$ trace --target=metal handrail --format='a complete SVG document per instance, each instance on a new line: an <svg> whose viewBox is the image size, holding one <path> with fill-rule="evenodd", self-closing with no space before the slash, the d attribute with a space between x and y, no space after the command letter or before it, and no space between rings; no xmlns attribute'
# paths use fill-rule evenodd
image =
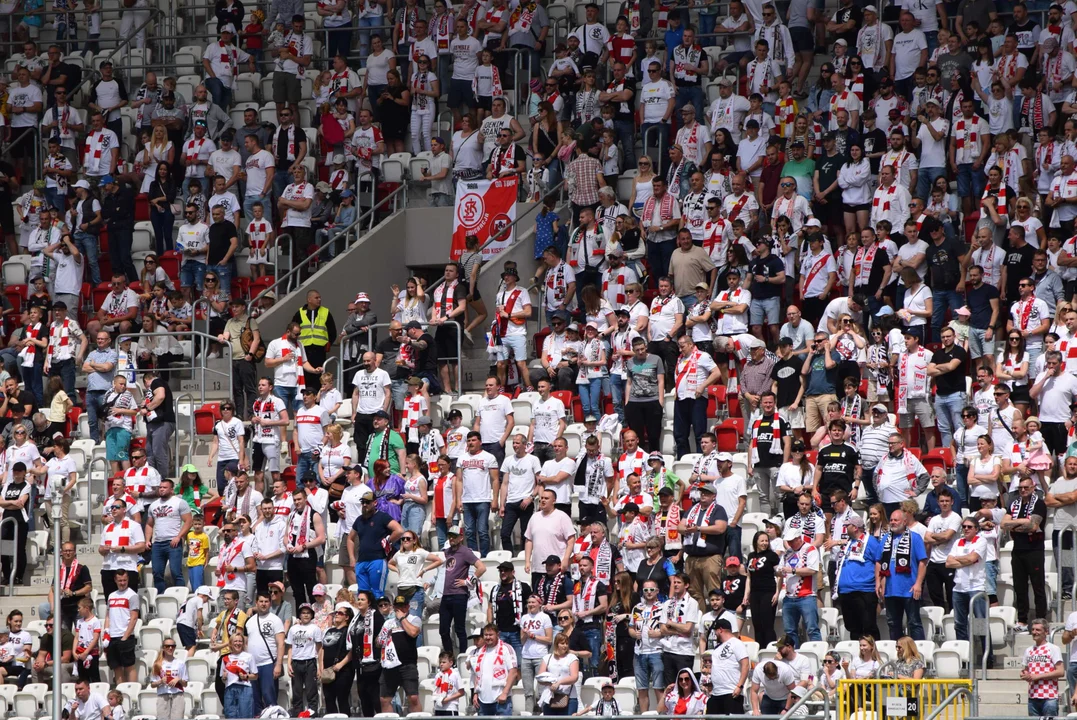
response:
<svg viewBox="0 0 1077 720"><path fill-rule="evenodd" d="M189 421L189 427L188 438L190 445L191 451L188 455L193 454L194 416L194 395L188 392L184 392L178 396L174 396L174 405L177 409L186 397L189 406L192 411L188 413ZM182 465L180 461L180 434L177 427L177 431L173 435L173 440L175 464L175 477L179 478Z"/></svg>
<svg viewBox="0 0 1077 720"><path fill-rule="evenodd" d="M207 342L214 343L220 343L217 337L207 333L192 329L184 331L176 331L141 333L136 337L165 337L173 339L190 336L192 341L192 353L197 346L201 351L204 360ZM205 403L206 399L206 385L205 380L207 372L211 374L223 376L228 384L221 389L226 391L229 398L233 397L232 388L232 376L230 371L226 372L208 369L205 362L196 365L192 359L190 366L170 366L170 369L189 370L193 371L200 370L200 402ZM231 368L232 352L231 342L222 344L227 351L228 368ZM200 345L195 346L195 340L200 341ZM117 335L117 343L121 336Z"/></svg>
<svg viewBox="0 0 1077 720"><path fill-rule="evenodd" d="M1071 595L1071 610L1077 610L1077 601L1072 597L1077 589L1077 523L1070 523L1060 529L1055 528L1059 538L1058 551L1055 555L1054 559L1056 571L1060 585L1062 581L1063 557L1064 553L1063 544L1063 539L1066 533L1070 533L1073 540L1071 549L1074 571L1074 583L1068 588L1060 588L1056 599L1057 611L1056 618L1064 618L1063 612L1065 603L1063 596L1068 589Z"/></svg>
<svg viewBox="0 0 1077 720"><path fill-rule="evenodd" d="M780 720L786 720L792 716L794 712L804 705L818 692L822 692L824 705L823 718L830 718L830 696L821 679L816 684L809 688L805 695L781 714Z"/></svg>
<svg viewBox="0 0 1077 720"><path fill-rule="evenodd" d="M957 700L960 696L964 695L968 698L973 715L977 715L977 709L976 694L966 687L960 686L951 691L923 720L934 720L952 703Z"/></svg>
<svg viewBox="0 0 1077 720"><path fill-rule="evenodd" d="M456 396L462 395L462 334L463 326L457 320L446 320L442 325L452 325L456 327L457 372ZM373 339L374 330L383 327L387 329L391 326L391 322L384 322L369 325L362 329L348 335L343 336L338 344L338 348L346 341L361 335L367 335L367 351L373 351ZM442 388L443 392L448 392L448 388ZM429 329L429 323L423 323Z"/></svg>
<svg viewBox="0 0 1077 720"><path fill-rule="evenodd" d="M406 201L408 184L405 182L358 217L348 226L321 245L310 248L308 252L310 256L317 256L330 245L336 242L343 236L344 246L338 257L344 254L358 238L358 234L352 240L351 231L361 226L364 221L370 218L372 230L373 226L373 218L376 213L383 205L392 200L396 212L398 194L403 193ZM248 315L259 300L268 292L273 292L280 296L278 290L286 281L290 281L309 259L303 259L300 265L290 268L288 272L282 276L275 278L273 284L267 287L255 296L251 298L247 305ZM286 237L291 240L292 236L287 232L277 238L278 246L280 240Z"/></svg>
<svg viewBox="0 0 1077 720"><path fill-rule="evenodd" d="M104 472L105 492L103 497L106 498L110 496L110 485L111 475L109 462L106 457L100 456L90 459L87 477L87 481L89 488L90 503L93 501L92 482L93 471L95 466L99 463L103 464L104 468ZM89 517L87 523L87 539L92 541L94 534L93 528L95 514L93 510L89 508ZM105 522L102 519L102 528Z"/></svg>
<svg viewBox="0 0 1077 720"><path fill-rule="evenodd" d="M7 582L7 594L12 596L19 551L19 540L18 523L15 517L7 517L0 520L0 547L4 545L3 532L4 525L10 522L15 526L12 540L15 546L11 569ZM4 554L0 551L0 555Z"/></svg>
<svg viewBox="0 0 1077 720"><path fill-rule="evenodd" d="M975 648L975 638L977 634L974 630L977 626L977 621L983 621L986 631L984 635L984 650L981 662L981 669L985 680L987 676L988 659L992 649L992 641L990 629L990 596L985 590L975 593L970 600L969 608L970 620L970 638L974 638L970 644L970 658L974 658ZM975 612L977 601L983 597L985 613L984 618L977 618ZM978 681L974 662L970 662L970 676L974 683Z"/></svg>

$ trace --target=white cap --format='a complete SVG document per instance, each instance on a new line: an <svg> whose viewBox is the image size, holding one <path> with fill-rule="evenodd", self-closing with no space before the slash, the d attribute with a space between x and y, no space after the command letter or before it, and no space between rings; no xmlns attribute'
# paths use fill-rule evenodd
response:
<svg viewBox="0 0 1077 720"><path fill-rule="evenodd" d="M227 32L232 34L236 34L236 30L233 24L227 23L219 28L219 33L223 33Z"/></svg>
<svg viewBox="0 0 1077 720"><path fill-rule="evenodd" d="M91 187L89 183L86 179L80 179L72 186L75 188L81 188L89 190Z"/></svg>
<svg viewBox="0 0 1077 720"><path fill-rule="evenodd" d="M201 585L196 589L195 594L198 595L203 595L207 597L212 597L212 591L209 586Z"/></svg>
<svg viewBox="0 0 1077 720"><path fill-rule="evenodd" d="M837 45L848 46L848 42L844 39L840 38L835 41L835 45Z"/></svg>
<svg viewBox="0 0 1077 720"><path fill-rule="evenodd" d="M812 217L804 223L805 227L822 227L821 221L817 218Z"/></svg>
<svg viewBox="0 0 1077 720"><path fill-rule="evenodd" d="M877 15L878 13L877 8L873 5L868 5L863 8L863 12L869 12L873 13Z"/></svg>
<svg viewBox="0 0 1077 720"><path fill-rule="evenodd" d="M802 531L798 529L790 527L785 529L782 536L783 541L789 542L797 539L803 537Z"/></svg>

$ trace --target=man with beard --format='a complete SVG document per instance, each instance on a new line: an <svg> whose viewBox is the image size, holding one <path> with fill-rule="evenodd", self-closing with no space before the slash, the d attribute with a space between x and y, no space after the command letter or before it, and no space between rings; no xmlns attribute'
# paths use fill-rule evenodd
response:
<svg viewBox="0 0 1077 720"><path fill-rule="evenodd" d="M829 524L834 512L831 502L831 494L836 490L843 490L852 501L856 500L860 484L862 470L858 451L845 443L846 423L842 418L829 421L828 428L831 443L819 451L814 479L814 491L821 500L821 507Z"/></svg>
<svg viewBox="0 0 1077 720"><path fill-rule="evenodd" d="M920 617L921 600L927 562L927 553L921 537L907 528L904 512L899 508L890 512L889 531L880 538L870 537L865 557L876 565L875 576L876 594L884 600L891 641L907 635L914 640L924 640L924 632ZM904 449L899 436L894 435L891 439Z"/></svg>

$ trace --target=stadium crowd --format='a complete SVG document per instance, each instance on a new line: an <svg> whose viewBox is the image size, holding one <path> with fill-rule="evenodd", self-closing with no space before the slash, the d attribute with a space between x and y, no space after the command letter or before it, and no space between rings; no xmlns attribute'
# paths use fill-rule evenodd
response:
<svg viewBox="0 0 1077 720"><path fill-rule="evenodd" d="M957 640L1011 587L1018 625L1035 643L1024 654L1031 716L1057 715L1062 677L1074 691L1077 661L1047 640L1049 618L1077 639L1077 615L1051 616L1047 574L1057 568L1060 597L1072 600L1074 573L1065 563L1077 521L1077 198L1074 3L1045 10L990 0L908 2L883 10L842 0L831 15L807 0L676 6L629 1L614 20L595 4L563 40L542 3L318 3L319 29L294 1L246 11L237 0L218 2L202 80L185 98L174 78L141 71L138 89L108 60L80 88L76 22L27 0L14 35L26 41L0 98L7 140L0 205L8 265L29 254L27 285L6 293L0 429L4 537L19 539L0 573L27 582L27 540L49 502L63 506L61 594L40 610L65 644L61 673L78 680L70 709L78 720L115 719L127 698L91 684L149 681L159 718L184 718L189 661L208 648L222 716L248 719L277 704L284 686L290 713L418 712L429 694L435 714L511 715L518 682L526 709L553 715L658 710L672 715L782 713L819 683L832 694L840 677L871 678L882 665L878 642L895 642L895 678L920 680L929 669L921 610L952 612ZM478 292L483 256L477 239L436 278L420 274L393 288L388 338L366 340L378 313L359 291L342 326L311 290L281 338L262 339L256 315L277 301L270 269L286 233L300 264L332 258L338 236L390 186L379 170L408 149L427 163L403 179L447 207L459 180L517 176L522 197L536 201L534 278L507 264L493 298ZM181 340L202 312L218 342L205 355L231 358L233 397L214 410L206 480L194 463L173 474L176 409L168 378L194 359ZM100 508L99 576L77 560L71 509L81 475L68 439L82 412L114 475ZM11 613L0 649L0 674L23 685L51 674L56 662ZM190 588L152 663L141 660L137 627L151 607L138 592L151 575L154 592ZM492 367L481 394L444 401L457 387L457 341L485 343ZM819 667L803 646L824 641L822 611L835 606L854 653L826 647ZM241 76L273 68L268 114L238 104ZM153 253L134 253L137 217L152 223ZM86 5L88 52L100 39L100 5ZM66 26L44 53L36 41L44 20ZM607 677L593 703L582 703L587 678ZM341 352L343 394L324 366ZM445 133L436 108L444 95L453 118ZM136 30L145 2L137 0L123 37ZM419 676L424 647L444 652ZM615 692L626 680L637 696L622 705Z"/></svg>

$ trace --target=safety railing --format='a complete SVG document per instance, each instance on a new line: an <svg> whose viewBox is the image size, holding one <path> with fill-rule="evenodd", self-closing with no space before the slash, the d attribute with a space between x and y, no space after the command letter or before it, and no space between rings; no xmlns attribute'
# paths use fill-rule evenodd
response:
<svg viewBox="0 0 1077 720"><path fill-rule="evenodd" d="M922 717L929 715L937 720L965 720L970 713L969 699L971 695L972 681L961 679L924 679L920 680L896 679L843 679L838 682L836 704L838 720L850 720L862 712L873 713L879 716ZM950 697L957 688L964 688L969 693Z"/></svg>
<svg viewBox="0 0 1077 720"><path fill-rule="evenodd" d="M199 378L199 397L201 403L205 403L207 386L206 379L220 377L220 380L212 380L213 386L210 390L218 392L226 392L229 398L233 397L231 367L232 353L231 342L220 343L216 336L196 330L140 333L137 338L156 337L165 337L173 340L185 338L189 338L192 344L192 355L190 364L170 364L167 372L191 371L192 376ZM225 356L227 372L209 368L205 361L210 344L220 344L228 354ZM120 336L118 335L116 340L118 344ZM196 363L196 358L201 360Z"/></svg>
<svg viewBox="0 0 1077 720"><path fill-rule="evenodd" d="M975 682L977 678L975 656L975 643L977 637L983 636L984 648L980 663L983 679L987 678L988 661L992 651L992 640L990 630L990 613L988 609L990 604L990 595L985 591L976 592L970 599L968 620L969 626L969 635L972 640L970 650L970 675ZM977 609L982 602L983 612L982 616L977 614Z"/></svg>
<svg viewBox="0 0 1077 720"><path fill-rule="evenodd" d="M935 720L947 711L948 707L959 700L964 700L971 709L972 714L976 714L977 710L977 701L975 692L966 687L957 687L933 710L922 720ZM965 716L957 716L962 719Z"/></svg>
<svg viewBox="0 0 1077 720"><path fill-rule="evenodd" d="M462 353L462 332L463 326L455 320L447 320L441 325L450 325L456 327L456 390L455 395L459 396L462 392ZM390 322L372 324L361 330L342 337L341 343L338 343L338 347L347 341L363 335L367 336L367 349L373 349L373 339L374 331L379 328L390 328ZM426 323L426 330L429 331L438 326ZM338 381L338 389L343 391L343 385ZM438 360L445 360L451 362L451 358L438 358ZM443 392L450 392L449 388L442 388Z"/></svg>
<svg viewBox="0 0 1077 720"><path fill-rule="evenodd" d="M1077 601L1073 597L1077 587L1077 573L1073 571L1074 578L1069 587L1063 587L1062 583L1064 564L1064 539L1068 536L1071 541L1070 553L1071 557L1070 569L1077 571L1077 524L1071 523L1060 529L1053 530L1058 534L1058 547L1054 555L1055 569L1059 584L1059 591L1056 595L1056 619L1062 619L1066 617L1064 613L1065 605L1064 595L1068 592L1071 596L1070 603L1070 611L1077 610Z"/></svg>
<svg viewBox="0 0 1077 720"><path fill-rule="evenodd" d="M7 517L0 520L0 557L11 557L10 571L5 583L6 595L13 595L16 577L16 570L21 552L26 553L25 541L20 549L20 540L19 524L15 517ZM10 523L13 527L12 538L5 538L5 527ZM9 548L14 551L8 553ZM18 578L21 584L22 578Z"/></svg>
<svg viewBox="0 0 1077 720"><path fill-rule="evenodd" d="M355 242L362 236L358 231L365 222L369 223L368 230L373 230L375 215L385 207L391 204L393 214L399 210L401 199L406 205L408 184L403 182L401 185L372 206L369 210L363 213L351 224L340 231L321 245L312 246L308 252L308 257L300 260L299 264L292 267L282 276L276 276L273 283L250 299L247 305L248 315L263 296L269 292L275 293L279 301L287 293L297 288L300 281L296 276L311 260L317 257L331 245L341 241L345 244L338 256L348 251ZM291 233L284 233L276 239L278 248L282 239L288 238L290 244L295 242Z"/></svg>
<svg viewBox="0 0 1077 720"><path fill-rule="evenodd" d="M194 398L191 393L186 392L174 397L174 406L178 409L181 403L186 399L188 403L189 410L188 417L188 451L186 456L181 455L180 450L180 433L178 428L173 434L173 453L175 468L175 477L180 477L180 469L185 462L181 462L181 457L189 457L193 455L194 443L194 429L195 425L194 420ZM177 422L179 418L177 412Z"/></svg>
<svg viewBox="0 0 1077 720"><path fill-rule="evenodd" d="M804 695L800 698L780 716L781 720L788 720L788 718L795 716L800 708L806 706L809 702L813 702L813 698L816 694L821 693L823 700L823 718L830 718L831 710L830 694L821 680L814 685L810 687Z"/></svg>

